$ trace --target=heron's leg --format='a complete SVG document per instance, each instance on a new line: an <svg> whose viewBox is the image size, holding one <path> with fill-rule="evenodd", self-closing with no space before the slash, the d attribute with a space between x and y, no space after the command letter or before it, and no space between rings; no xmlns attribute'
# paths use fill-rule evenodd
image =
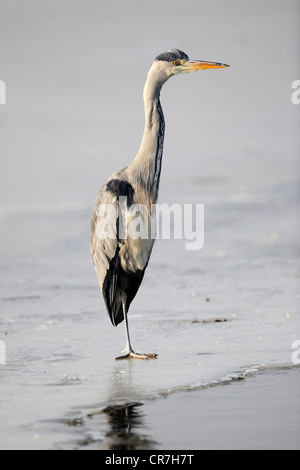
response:
<svg viewBox="0 0 300 470"><path fill-rule="evenodd" d="M128 310L126 306L126 302L123 302L124 321L125 325L126 339L127 342L125 350L125 355L117 357L116 356L116 360L127 359L134 359L132 358L141 359L156 358L158 354L145 354L135 353L131 345L129 332L128 319Z"/></svg>
<svg viewBox="0 0 300 470"><path fill-rule="evenodd" d="M123 303L124 320L126 337L126 346L125 350L127 354L133 351L130 340L129 330L128 319L128 311L125 303Z"/></svg>

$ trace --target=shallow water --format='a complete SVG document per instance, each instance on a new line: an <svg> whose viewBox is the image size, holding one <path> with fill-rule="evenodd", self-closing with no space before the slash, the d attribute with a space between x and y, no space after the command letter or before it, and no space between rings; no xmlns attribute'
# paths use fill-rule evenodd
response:
<svg viewBox="0 0 300 470"><path fill-rule="evenodd" d="M19 4L19 11L7 1L2 2L0 54L8 93L6 106L0 106L0 143L1 147L0 202L0 339L6 346L6 365L0 365L0 448L100 447L108 445L106 436L115 418L127 428L122 415L129 415L137 429L142 418L141 432L132 446L178 446L177 438L170 442L158 430L163 407L171 416L173 399L188 417L199 394L224 393L230 388L211 389L210 384L225 384L261 365L275 366L292 365L293 342L300 339L299 284L299 108L291 103L291 82L297 78L299 16L298 3L266 2L264 11L259 1L225 4L219 1L217 9L210 3L189 0L180 6L165 1L158 24L156 2L151 2L147 16L136 1L131 2L135 15L128 14L128 5L118 4L121 22L112 5L64 1L64 7L53 2ZM129 320L133 345L138 351L159 353L158 360L115 362L125 343L123 324L113 330L105 310L89 253L89 229L91 212L97 192L108 175L131 161L137 150L143 128L142 87L152 57L169 46L185 49L191 56L231 63L231 69L175 78L167 83L161 95L167 126L160 196L161 203L205 203L205 243L203 251L185 251L184 240L158 240L142 286L131 308ZM276 399L276 385L285 393L280 377L270 377L270 402L279 407L282 398ZM146 39L137 43L134 33L138 24ZM278 67L275 59L284 51L285 67ZM161 33L153 39L152 22L161 27ZM148 403L149 398L171 395L166 399ZM198 15L208 17L199 31ZM263 394L263 372L256 391ZM87 419L86 415L101 409L103 413ZM174 33L174 25L180 19L180 34ZM235 396L227 407L235 410ZM245 388L238 383L241 401ZM201 388L193 395L182 392ZM175 19L170 23L168 5ZM209 25L214 18L213 35ZM144 429L151 422L151 433ZM295 384L296 371L290 379ZM190 411L183 407L190 402Z"/></svg>

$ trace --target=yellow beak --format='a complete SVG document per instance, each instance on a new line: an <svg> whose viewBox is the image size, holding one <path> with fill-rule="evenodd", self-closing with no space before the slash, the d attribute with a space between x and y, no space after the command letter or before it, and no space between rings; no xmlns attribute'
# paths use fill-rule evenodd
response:
<svg viewBox="0 0 300 470"><path fill-rule="evenodd" d="M186 62L185 66L188 72L189 71L193 71L209 69L230 67L229 65L216 62L212 62L197 60L194 60Z"/></svg>

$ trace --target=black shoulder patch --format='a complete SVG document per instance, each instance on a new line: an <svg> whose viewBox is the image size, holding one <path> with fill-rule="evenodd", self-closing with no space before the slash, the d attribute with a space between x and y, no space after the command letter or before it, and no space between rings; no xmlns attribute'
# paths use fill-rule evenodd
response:
<svg viewBox="0 0 300 470"><path fill-rule="evenodd" d="M109 190L114 196L118 197L122 196L126 196L130 202L132 200L134 191L133 187L127 182L123 180L115 179L111 179L107 184L107 190Z"/></svg>

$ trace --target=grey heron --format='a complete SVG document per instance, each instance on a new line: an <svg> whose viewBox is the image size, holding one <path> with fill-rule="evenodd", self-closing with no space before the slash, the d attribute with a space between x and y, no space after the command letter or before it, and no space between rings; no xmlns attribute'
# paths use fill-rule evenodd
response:
<svg viewBox="0 0 300 470"><path fill-rule="evenodd" d="M128 311L131 303L135 297L142 281L153 248L154 240L150 235L147 239L125 237L120 234L118 223L121 213L120 200L125 198L125 224L131 208L134 204L142 204L147 208L148 222L151 223L151 205L157 202L162 160L165 125L164 117L160 101L160 94L163 84L173 75L207 69L228 67L228 65L219 63L200 60L190 60L186 54L178 49L171 49L157 56L148 73L143 93L145 117L145 126L140 148L135 158L130 165L116 172L107 179L96 200L92 217L91 228L91 252L97 276L108 313L112 323L115 327L124 320L127 344L123 355L115 359L135 358L144 359L155 358L158 354L143 354L134 352L130 340L128 324ZM99 225L104 216L103 207L111 206L114 210L115 218L105 210L106 232L116 236L103 236L99 234Z"/></svg>

